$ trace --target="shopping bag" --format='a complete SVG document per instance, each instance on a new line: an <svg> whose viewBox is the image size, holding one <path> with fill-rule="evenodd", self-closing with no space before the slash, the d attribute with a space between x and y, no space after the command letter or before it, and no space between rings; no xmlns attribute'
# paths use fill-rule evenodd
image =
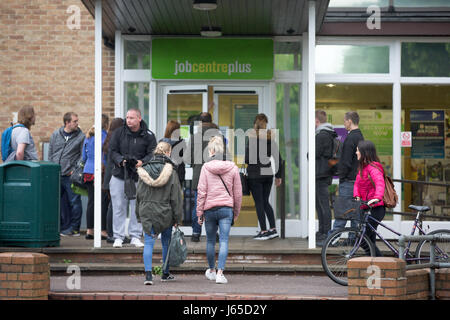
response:
<svg viewBox="0 0 450 320"><path fill-rule="evenodd" d="M167 263L171 267L176 267L184 263L187 257L187 247L183 232L177 227L173 233L169 246L168 252L163 266L163 270L166 270Z"/></svg>

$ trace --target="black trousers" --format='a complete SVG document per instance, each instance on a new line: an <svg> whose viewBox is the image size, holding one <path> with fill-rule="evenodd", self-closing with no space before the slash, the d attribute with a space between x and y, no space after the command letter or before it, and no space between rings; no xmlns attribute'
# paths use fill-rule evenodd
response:
<svg viewBox="0 0 450 320"><path fill-rule="evenodd" d="M275 218L273 209L269 202L269 198L273 182L273 176L259 179L248 179L249 187L254 200L258 219L262 231L267 230L266 221L266 215L269 222L270 229L276 228L275 222Z"/></svg>
<svg viewBox="0 0 450 320"><path fill-rule="evenodd" d="M316 209L318 218L319 226L319 233L326 235L331 228L331 218L330 199L329 192L328 188L332 181L332 177L325 177L327 178L316 179Z"/></svg>
<svg viewBox="0 0 450 320"><path fill-rule="evenodd" d="M90 181L85 183L88 193L88 201L86 213L86 219L87 229L94 229L94 182ZM102 190L101 197L102 203L101 226L101 231L106 230L106 219L110 200L108 196L107 192Z"/></svg>
<svg viewBox="0 0 450 320"><path fill-rule="evenodd" d="M384 206L378 206L371 209L371 216L381 222L383 219L385 215L386 210ZM379 249L376 245L376 234L368 225L366 228L366 233L369 238L375 246L376 257L377 256L382 256L382 255ZM369 219L368 223L376 230L377 229L378 223L370 219Z"/></svg>

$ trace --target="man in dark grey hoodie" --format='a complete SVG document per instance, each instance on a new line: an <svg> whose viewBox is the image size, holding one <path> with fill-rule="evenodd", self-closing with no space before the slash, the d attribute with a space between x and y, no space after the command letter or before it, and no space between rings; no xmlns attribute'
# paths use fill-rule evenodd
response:
<svg viewBox="0 0 450 320"><path fill-rule="evenodd" d="M61 236L79 236L79 230L81 222L82 210L81 197L72 191L70 177L78 161L80 160L85 136L78 126L78 116L73 112L68 112L63 116L64 126L54 131L50 139L48 157L50 161L61 165L61 202L60 206L61 222Z"/></svg>
<svg viewBox="0 0 450 320"><path fill-rule="evenodd" d="M326 112L322 110L317 110L315 114L316 138L315 136L316 148L316 207L319 223L319 230L316 234L316 240L324 240L326 237L328 232L331 228L331 212L330 208L328 187L332 181L332 171L328 164L328 160L331 158L333 150L333 139L338 136L331 124L326 122L327 118Z"/></svg>

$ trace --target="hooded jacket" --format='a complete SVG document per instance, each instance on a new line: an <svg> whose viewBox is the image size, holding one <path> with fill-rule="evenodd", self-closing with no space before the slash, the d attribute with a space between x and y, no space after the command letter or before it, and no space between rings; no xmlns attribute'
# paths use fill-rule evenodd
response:
<svg viewBox="0 0 450 320"><path fill-rule="evenodd" d="M151 234L152 227L156 235L177 223L181 223L182 213L182 191L177 174L172 161L167 157L163 155L155 155L149 163L137 169L139 177L136 198L136 211L137 220L141 223L146 234Z"/></svg>
<svg viewBox="0 0 450 320"><path fill-rule="evenodd" d="M78 161L81 159L83 146L85 138L85 136L80 128L79 128L69 136L67 140L63 132L64 126L54 131L50 139L48 155L49 162L50 161L61 165L61 175L64 176L70 175L74 169Z"/></svg>
<svg viewBox="0 0 450 320"><path fill-rule="evenodd" d="M353 193L354 197L358 197L365 201L373 199L379 199L380 201L372 205L373 207L380 206L384 206L383 198L385 190L384 171L382 165L378 162L373 162L363 167L362 172L357 172ZM362 206L366 208L368 206Z"/></svg>
<svg viewBox="0 0 450 320"><path fill-rule="evenodd" d="M364 138L360 129L355 129L350 131L345 139L343 144L342 149L341 159L339 161L338 166L339 182L354 181L356 177L358 166L358 162L356 154L356 149L359 142L364 139Z"/></svg>
<svg viewBox="0 0 450 320"><path fill-rule="evenodd" d="M329 123L323 123L316 128L315 144L316 148L316 178L328 178L332 176L331 168L328 165L328 160L332 157L333 151L333 140L338 134L334 131L333 126Z"/></svg>
<svg viewBox="0 0 450 320"><path fill-rule="evenodd" d="M238 167L231 161L215 160L213 156L212 160L204 164L201 170L197 192L197 216L202 217L205 211L215 207L230 207L233 209L234 217L237 218L240 212L242 200L242 187ZM223 183L227 186L228 192L227 191ZM223 184L219 176L219 175L222 177ZM220 154L217 158L221 158Z"/></svg>
<svg viewBox="0 0 450 320"><path fill-rule="evenodd" d="M141 160L145 164L152 159L154 150L156 146L156 138L152 131L149 130L145 122L142 120L140 124L140 129L136 132L131 131L125 122L123 127L116 129L113 133L110 142L109 150L111 154L111 160L114 162L114 166L112 170L112 175L120 179L124 180L124 169L121 165L122 161L128 158L129 159ZM134 181L138 181L138 175L134 170L130 170L131 177Z"/></svg>

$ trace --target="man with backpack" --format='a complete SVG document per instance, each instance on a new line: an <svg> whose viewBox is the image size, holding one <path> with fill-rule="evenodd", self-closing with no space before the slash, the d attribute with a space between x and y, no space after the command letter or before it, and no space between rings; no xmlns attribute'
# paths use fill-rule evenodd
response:
<svg viewBox="0 0 450 320"><path fill-rule="evenodd" d="M353 197L353 192L356 175L358 168L358 160L356 154L357 145L361 140L365 140L359 127L359 116L357 112L353 111L348 111L344 117L344 123L345 129L349 132L342 146L342 153L338 164L339 186L339 197ZM344 228L348 220L336 218L330 233L340 228ZM356 221L352 219L351 226L356 228Z"/></svg>
<svg viewBox="0 0 450 320"><path fill-rule="evenodd" d="M61 215L61 236L80 236L79 229L81 224L82 214L82 205L80 195L74 193L71 187L71 182L70 178L77 164L81 157L85 136L78 125L78 116L73 112L67 112L63 117L64 126L54 131L50 139L48 155L48 160L61 165L61 207L60 211Z"/></svg>
<svg viewBox="0 0 450 320"><path fill-rule="evenodd" d="M333 158L333 153L334 139L337 138L337 134L331 124L326 122L327 118L326 112L322 110L317 110L315 114L315 120L316 134L315 138L316 148L316 207L319 223L319 229L316 233L316 240L319 241L324 240L327 236L328 231L331 229L331 213L328 188L332 181L333 170L328 161Z"/></svg>

